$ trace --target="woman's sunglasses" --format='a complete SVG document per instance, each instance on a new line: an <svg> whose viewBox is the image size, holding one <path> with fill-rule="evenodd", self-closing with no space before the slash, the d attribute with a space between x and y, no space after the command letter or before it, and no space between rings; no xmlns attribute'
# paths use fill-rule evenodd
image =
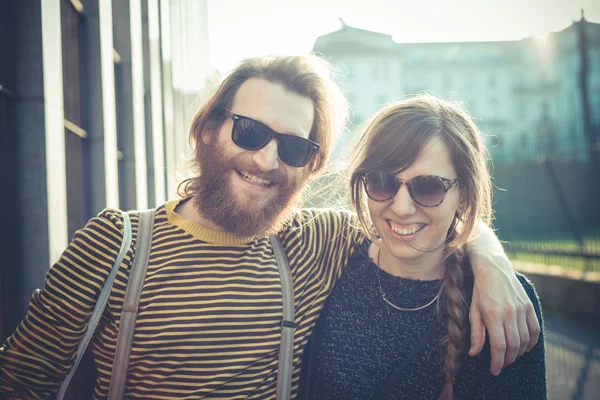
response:
<svg viewBox="0 0 600 400"><path fill-rule="evenodd" d="M362 180L368 197L375 201L381 202L390 200L395 197L401 187L402 183L406 184L410 195L414 202L424 207L437 207L442 203L448 190L457 184L458 178L452 180L432 175L423 175L415 177L409 180L399 180L394 174L384 171L375 171L362 175Z"/></svg>
<svg viewBox="0 0 600 400"><path fill-rule="evenodd" d="M319 144L307 139L295 135L278 133L262 123L245 116L234 114L229 110L226 109L226 117L233 119L232 137L232 141L241 148L248 150L258 150L265 147L274 137L277 141L278 155L281 161L293 167L304 167L320 149Z"/></svg>

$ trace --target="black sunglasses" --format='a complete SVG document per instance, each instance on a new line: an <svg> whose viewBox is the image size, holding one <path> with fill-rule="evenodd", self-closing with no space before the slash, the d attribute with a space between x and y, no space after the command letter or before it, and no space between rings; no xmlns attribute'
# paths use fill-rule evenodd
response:
<svg viewBox="0 0 600 400"><path fill-rule="evenodd" d="M421 175L408 180L399 180L394 174L384 171L375 171L363 175L362 180L368 197L375 201L382 202L387 201L395 197L401 187L402 183L406 184L410 195L414 202L424 207L437 207L442 203L448 190L457 184L458 178L453 180L433 175Z"/></svg>
<svg viewBox="0 0 600 400"><path fill-rule="evenodd" d="M285 163L293 167L304 167L320 149L319 144L307 139L291 134L283 134L276 132L262 123L251 118L235 114L226 109L226 117L233 119L232 137L232 141L241 148L248 150L258 150L264 147L274 138L277 140L278 156Z"/></svg>

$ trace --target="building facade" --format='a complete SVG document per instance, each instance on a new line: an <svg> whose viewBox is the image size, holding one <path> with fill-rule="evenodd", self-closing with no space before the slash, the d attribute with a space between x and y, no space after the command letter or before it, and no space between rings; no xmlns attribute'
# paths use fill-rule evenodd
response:
<svg viewBox="0 0 600 400"><path fill-rule="evenodd" d="M390 101L424 91L446 98L463 102L486 136L490 152L496 164L536 159L541 155L555 156L570 159L586 159L591 142L586 134L581 84L582 56L586 57L586 82L591 130L597 144L600 130L600 24L591 23L583 19L561 31L549 34L545 39L529 38L517 41L488 42L396 43L390 35L360 29L344 25L340 30L320 37L315 42L314 51L322 54L341 70L340 82L354 111L354 122L359 123ZM585 37L585 49L581 47L581 37ZM342 141L341 148L351 139L347 137Z"/></svg>
<svg viewBox="0 0 600 400"><path fill-rule="evenodd" d="M47 268L57 260L75 231L104 208L143 209L156 206L175 195L182 167L190 156L188 141L189 124L199 100L203 82L209 77L207 10L207 0L0 0L0 170L3 193L0 218L4 237L1 242L4 259L0 269L0 334L5 338L25 314L27 303L33 291L42 285Z"/></svg>

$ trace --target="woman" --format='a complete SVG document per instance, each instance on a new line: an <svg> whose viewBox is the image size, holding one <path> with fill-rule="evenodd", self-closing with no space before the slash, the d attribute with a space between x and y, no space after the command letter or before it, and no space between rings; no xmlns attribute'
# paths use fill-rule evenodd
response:
<svg viewBox="0 0 600 400"><path fill-rule="evenodd" d="M496 376L489 374L490 346L475 358L469 357L465 350L469 348L468 310L473 282L469 261L466 257L466 242L478 219L491 223L491 181L487 166L485 145L475 124L457 105L429 96L419 96L387 107L374 117L360 141L352 160L350 185L352 201L364 229L371 240L358 250L327 301L305 354L301 391L305 397L313 399L453 399L475 398L546 399L544 344L543 335L537 345ZM539 301L532 286L522 275L518 277L535 306L538 319L542 320Z"/></svg>

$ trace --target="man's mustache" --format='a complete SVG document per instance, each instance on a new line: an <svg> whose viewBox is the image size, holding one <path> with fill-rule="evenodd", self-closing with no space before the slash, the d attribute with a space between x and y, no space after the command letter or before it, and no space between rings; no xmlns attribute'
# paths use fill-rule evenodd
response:
<svg viewBox="0 0 600 400"><path fill-rule="evenodd" d="M284 170L282 165L276 170L266 172L261 170L253 161L246 162L239 160L234 160L234 168L239 171L255 176L261 179L270 181L274 184L281 184L286 182Z"/></svg>

